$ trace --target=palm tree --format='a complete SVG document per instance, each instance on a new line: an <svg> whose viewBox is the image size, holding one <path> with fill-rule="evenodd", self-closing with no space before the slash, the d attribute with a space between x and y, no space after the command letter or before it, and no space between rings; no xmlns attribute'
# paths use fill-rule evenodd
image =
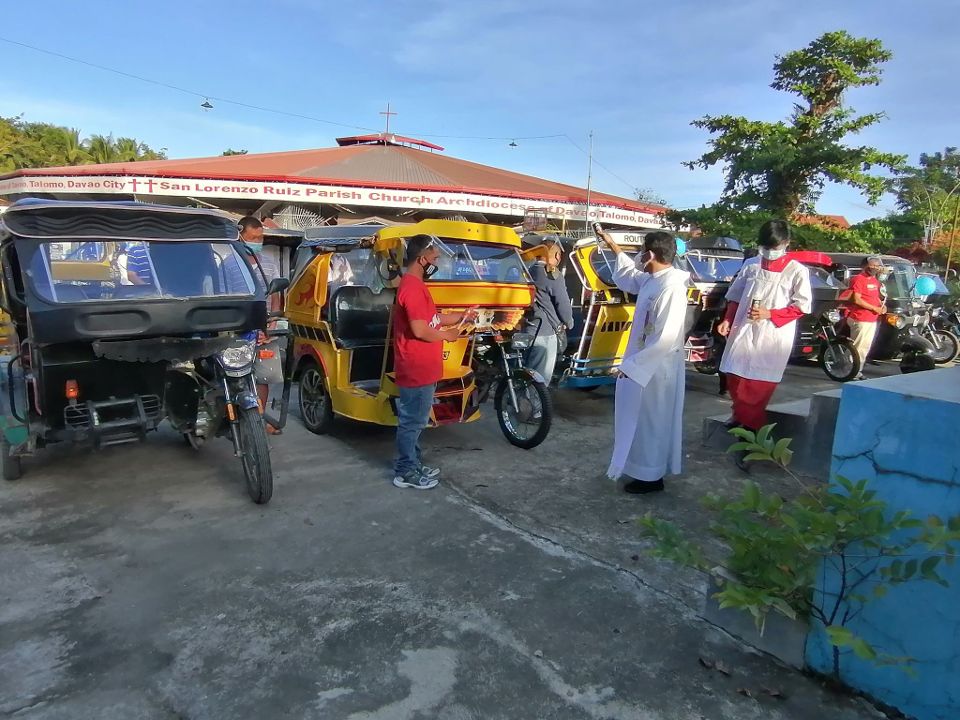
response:
<svg viewBox="0 0 960 720"><path fill-rule="evenodd" d="M92 135L89 139L87 144L86 151L94 162L99 164L115 162L119 160L116 145L112 135L107 136L99 135Z"/></svg>
<svg viewBox="0 0 960 720"><path fill-rule="evenodd" d="M74 128L62 128L63 147L64 157L67 165L74 166L89 163L91 159L85 148L80 138L80 134L78 130Z"/></svg>
<svg viewBox="0 0 960 720"><path fill-rule="evenodd" d="M135 138L121 137L116 140L115 145L116 161L123 162L134 162L140 159L142 146Z"/></svg>

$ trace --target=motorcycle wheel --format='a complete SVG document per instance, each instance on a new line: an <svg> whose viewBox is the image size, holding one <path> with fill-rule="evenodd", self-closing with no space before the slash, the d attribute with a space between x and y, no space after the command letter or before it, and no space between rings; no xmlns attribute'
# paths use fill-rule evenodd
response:
<svg viewBox="0 0 960 720"><path fill-rule="evenodd" d="M238 409L238 429L240 442L241 460L246 481L246 486L251 499L258 504L266 504L271 499L273 490L273 475L265 423L257 408Z"/></svg>
<svg viewBox="0 0 960 720"><path fill-rule="evenodd" d="M834 338L821 345L818 360L819 365L830 379L839 382L847 382L858 376L862 370L863 362L858 353L850 341L845 338Z"/></svg>
<svg viewBox="0 0 960 720"><path fill-rule="evenodd" d="M300 414L306 428L316 434L325 434L331 431L334 417L331 398L327 391L323 371L315 362L309 361L300 374L298 399Z"/></svg>
<svg viewBox="0 0 960 720"><path fill-rule="evenodd" d="M521 372L514 372L511 377L519 408L513 408L507 377L500 378L495 392L494 403L500 428L507 440L514 446L525 449L531 449L541 444L549 432L552 422L552 402L546 385Z"/></svg>
<svg viewBox="0 0 960 720"><path fill-rule="evenodd" d="M22 477L22 466L20 457L14 457L10 455L10 444L4 439L0 439L0 462L2 462L2 475L4 480L9 481L16 481Z"/></svg>
<svg viewBox="0 0 960 720"><path fill-rule="evenodd" d="M944 330L930 330L930 339L935 348L933 356L934 362L938 365L944 365L954 361L960 353L960 340L951 332Z"/></svg>

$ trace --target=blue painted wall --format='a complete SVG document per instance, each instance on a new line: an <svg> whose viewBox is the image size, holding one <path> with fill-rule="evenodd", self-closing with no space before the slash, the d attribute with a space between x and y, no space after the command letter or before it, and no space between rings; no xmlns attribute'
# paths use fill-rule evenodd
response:
<svg viewBox="0 0 960 720"><path fill-rule="evenodd" d="M853 481L865 479L893 511L908 509L920 519L935 514L945 518L960 514L960 367L844 385L833 449L832 478L841 475ZM849 627L887 654L916 658L914 678L894 667L878 667L845 652L841 662L842 681L921 720L957 720L960 716L960 564L951 568L941 565L941 573L950 583L949 589L922 580L893 587L885 598L873 601ZM822 673L832 672L832 652L821 631L814 630L807 642L807 663ZM836 585L836 575L828 572L818 592Z"/></svg>

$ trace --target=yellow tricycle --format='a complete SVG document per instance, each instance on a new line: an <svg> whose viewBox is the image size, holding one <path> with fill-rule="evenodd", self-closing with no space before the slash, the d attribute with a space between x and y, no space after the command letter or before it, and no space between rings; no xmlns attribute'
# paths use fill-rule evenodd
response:
<svg viewBox="0 0 960 720"><path fill-rule="evenodd" d="M393 370L392 314L408 237L420 234L432 235L441 254L428 287L439 312L457 313L473 306L479 310L476 322L462 328L461 337L443 347L443 378L437 383L429 424L435 426L476 421L480 416L480 405L492 393L499 426L509 442L524 449L539 446L550 430L552 411L545 380L522 366L522 358L534 337L516 330L536 293L519 252L520 238L512 229L485 224L443 220L425 220L409 226L343 226L307 230L298 254L285 309L292 333L293 376L299 383L299 407L305 426L316 434L329 432L336 416L388 426L397 424L396 401L399 395Z"/></svg>
<svg viewBox="0 0 960 720"><path fill-rule="evenodd" d="M616 373L625 352L634 315L635 299L617 288L613 279L613 272L616 262L615 254L592 237L575 243L569 250L565 278L572 303L575 325L568 330L566 352L562 352L557 369L559 386L588 390L615 382ZM642 252L644 233L612 233L624 252L633 257Z"/></svg>

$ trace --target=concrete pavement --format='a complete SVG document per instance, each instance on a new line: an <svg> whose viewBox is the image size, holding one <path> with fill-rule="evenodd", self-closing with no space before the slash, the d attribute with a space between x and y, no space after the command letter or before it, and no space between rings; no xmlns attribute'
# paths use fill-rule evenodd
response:
<svg viewBox="0 0 960 720"><path fill-rule="evenodd" d="M474 425L440 429L425 435L430 460L442 463L446 478L434 492L400 491L387 484L392 431L344 422L333 437L313 437L294 418L284 435L274 439L275 496L266 508L249 503L227 441L212 443L197 455L169 432L154 435L146 445L113 448L101 453L57 447L26 464L24 480L0 486L0 714L32 719L173 718L629 718L659 720L866 718L878 716L865 702L825 691L820 684L744 647L698 617L705 587L702 577L646 557L634 520L649 509L697 531L708 522L697 501L707 491L736 492L743 480L725 459L699 447L699 421L726 406L715 394L716 379L690 375L687 402L687 471L657 497L628 497L602 477L609 454L612 399L607 391L558 394L558 421L543 447L523 452L506 444L491 416ZM792 368L782 400L832 386L815 368ZM720 662L729 675L702 665ZM769 473L764 483L785 482Z"/></svg>

